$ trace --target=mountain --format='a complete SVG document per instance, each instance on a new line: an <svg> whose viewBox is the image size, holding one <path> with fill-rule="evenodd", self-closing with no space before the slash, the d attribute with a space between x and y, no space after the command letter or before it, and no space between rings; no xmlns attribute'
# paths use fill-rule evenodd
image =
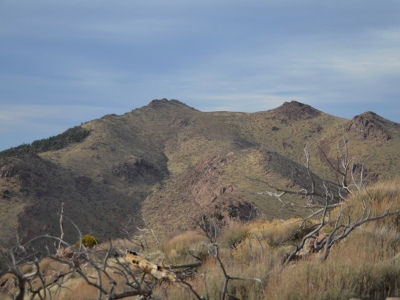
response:
<svg viewBox="0 0 400 300"><path fill-rule="evenodd" d="M145 227L153 229L161 239L195 227L194 220L202 216L213 217L223 226L261 216L268 218L289 218L294 212L282 210L277 200L258 194L268 189L266 182L284 188L298 189L309 185L305 168L304 147L309 144L311 157L311 168L318 182L324 179L336 182L336 174L330 169L326 159L332 164L337 164L337 145L346 139L350 156L358 155L354 170L367 159L365 174L368 182L396 177L400 166L400 125L368 111L349 120L336 117L295 101L287 102L275 109L254 113L224 112L201 112L176 100L152 100L148 105L119 116L111 115L85 123L58 136L0 152L0 222L2 238L12 236L16 230L24 239L40 234L58 234L58 213L63 201L67 217L84 233L90 233L102 238L122 236L126 232ZM66 235L72 243L77 240L78 234L72 222L66 220Z"/></svg>

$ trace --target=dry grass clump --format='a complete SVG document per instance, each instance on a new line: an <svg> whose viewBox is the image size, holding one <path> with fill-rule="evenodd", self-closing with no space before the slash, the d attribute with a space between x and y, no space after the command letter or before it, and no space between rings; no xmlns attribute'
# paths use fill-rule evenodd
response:
<svg viewBox="0 0 400 300"><path fill-rule="evenodd" d="M333 248L330 255L326 261L322 263L316 259L305 260L294 263L283 269L278 268L271 271L266 290L267 299L349 299L353 297L365 299L384 299L389 296L400 296L400 265L393 259L398 251L400 242L394 243L394 239L399 234L393 235L388 239L377 229L373 232L360 230Z"/></svg>
<svg viewBox="0 0 400 300"><path fill-rule="evenodd" d="M251 227L249 232L251 236L257 236L259 239L264 240L271 246L280 246L290 241L295 241L302 238L306 234L308 233L313 226L314 221L305 221L302 219L297 218L293 218L285 221L283 220L275 219L271 221L267 221L263 223L254 223L257 225Z"/></svg>
<svg viewBox="0 0 400 300"><path fill-rule="evenodd" d="M171 240L163 243L159 249L165 254L165 263L174 265L179 264L185 264L189 263L196 262L196 260L190 253L200 258L204 258L207 253L208 248L207 246L208 242L207 238L203 235L197 232L193 231L189 231L175 237Z"/></svg>
<svg viewBox="0 0 400 300"><path fill-rule="evenodd" d="M203 296L207 299L220 299L224 278L223 274L217 263L213 260L209 258L198 270L197 276L191 279L187 279L199 295ZM226 252L222 257L227 272L230 276L245 277L256 277L265 281L269 271L268 267L255 261L250 261L246 264L238 264L234 263ZM230 280L228 287L228 294L244 300L257 299L263 299L263 288L259 283L251 281L246 281ZM156 298L163 299L185 300L190 299L196 299L192 293L183 285L173 284L175 285L162 286L156 289L154 294Z"/></svg>
<svg viewBox="0 0 400 300"><path fill-rule="evenodd" d="M298 261L283 269L277 268L271 272L267 285L266 293L268 299L347 299L354 297L365 299L384 299L390 296L400 296L400 268L399 259L400 233L398 225L400 216L396 214L385 218L362 225L346 238L333 246L327 260L323 263L310 256L309 260ZM348 198L341 207L332 212L333 217L338 216L340 208L345 218L339 222L343 222L347 219L356 221L381 215L386 211L393 212L400 208L400 189L397 181L378 184L356 193ZM313 256L318 259L318 253Z"/></svg>
<svg viewBox="0 0 400 300"><path fill-rule="evenodd" d="M365 264L357 265L345 263L341 261L332 263L323 264L314 261L312 262L303 262L290 268L286 268L283 272L271 275L266 291L266 299L313 299L317 300L322 299L340 299L347 300L353 297L365 299L384 299L388 296L399 295L399 283L400 275L399 268L389 264Z"/></svg>
<svg viewBox="0 0 400 300"><path fill-rule="evenodd" d="M266 285L264 293L255 282L243 281L230 281L228 293L242 299L347 299L354 297L365 299L384 299L388 296L400 296L400 233L398 229L398 214L370 223L368 223L358 228L346 238L333 246L327 260L323 263L319 259L319 253L313 253L306 259L294 262L283 268L281 263L286 252L308 232L320 220L313 220L303 224L301 219L277 220L262 222L255 222L225 233L220 239L221 257L230 276L260 278ZM365 207L372 217L380 215L386 211L396 211L400 204L399 186L395 181L390 183L380 184L357 193L346 200L341 208L343 215L355 220L367 216ZM211 259L206 264L198 272L204 275L197 290L210 299L218 299L223 282L223 273ZM234 241L241 240L235 247L223 241ZM331 213L332 219L340 215L338 210ZM325 229L329 233L333 225L329 224Z"/></svg>
<svg viewBox="0 0 400 300"><path fill-rule="evenodd" d="M225 260L226 264L226 270L230 276L252 278L258 278L265 282L269 272L269 266L267 261L261 261L257 260L249 261L245 264L241 264L229 263L229 260ZM228 287L228 294L236 297L240 299L263 299L263 288L258 282L251 281L230 280ZM204 285L202 290L202 294L207 296L207 299L219 299L223 284L223 274L216 264L213 268L204 272Z"/></svg>
<svg viewBox="0 0 400 300"><path fill-rule="evenodd" d="M250 229L248 225L237 225L225 230L220 238L220 245L229 249L237 249L237 246L244 240L248 237L249 231Z"/></svg>
<svg viewBox="0 0 400 300"><path fill-rule="evenodd" d="M134 284L132 277L134 274L139 281L144 278L149 284L153 279L151 276L147 275L143 278L143 273L136 265L128 263L122 256L117 259L114 258L107 261L108 267L101 272L101 285L106 291L110 291L114 286L114 293L122 293L126 291L132 291L132 284ZM53 295L55 295L56 299L65 300L73 299L76 300L97 299L99 293L98 289L88 284L79 274L76 274L63 284L61 290L57 285L52 288ZM81 269L86 276L88 280L94 283L98 283L99 272L92 266L88 265L81 268ZM136 296L122 298L125 299L137 299ZM115 281L115 285L111 282ZM102 299L105 298L103 294ZM108 275L104 274L105 271ZM125 271L129 269L129 272Z"/></svg>
<svg viewBox="0 0 400 300"><path fill-rule="evenodd" d="M238 225L218 235L216 241L219 251L219 257L223 263L227 274L232 277L257 278L262 281L263 286L254 281L229 280L228 294L243 300L248 299L341 299L346 300L353 297L369 300L400 296L400 244L399 215L394 215L386 218L359 226L346 238L341 240L333 245L326 260L322 262L319 253L310 253L302 259L283 266L284 257L320 220L312 220L305 222L301 219L261 221ZM185 278L197 292L209 299L220 299L224 279L224 275L215 257L215 247L202 233L189 231L159 245L143 252L149 260L156 262L162 256L164 264L181 265L198 261L190 253L201 258L203 263L194 276ZM382 183L356 193L343 202L342 207L331 212L331 220L341 215L340 224L348 219L357 221L368 215L372 217L380 215L386 210L390 212L400 208L400 185L394 182ZM66 282L62 293L56 295L58 299L94 299L98 292L77 277ZM196 299L186 285L174 283L156 285L153 295L157 299ZM124 279L117 274L110 274L117 283L117 288L122 291L126 286ZM43 268L50 269L51 265L46 261L42 261ZM84 274L95 275L94 269L87 269ZM326 231L332 230L335 224L327 224ZM107 286L109 281L104 278L103 282ZM101 244L97 249L105 249Z"/></svg>
<svg viewBox="0 0 400 300"><path fill-rule="evenodd" d="M79 277L74 278L68 282L65 289L58 290L57 297L57 299L64 300L71 299L78 300L97 299L98 294L98 290L94 287L87 284L83 278ZM126 285L124 278L114 272L108 272L109 276L116 282L116 291L119 293L123 292L125 288L130 289ZM105 275L102 275L102 280L103 286L106 290L110 290L111 286L108 279ZM88 274L88 278L95 282L96 282L97 273L93 269L91 273ZM127 297L126 299L135 299L135 297Z"/></svg>
<svg viewBox="0 0 400 300"><path fill-rule="evenodd" d="M360 192L349 198L350 207L354 209L354 213L358 215L362 214L362 209L365 205L371 208L371 217L377 216L385 212L385 210L392 212L400 209L400 179L396 179L392 181L380 182L370 187L368 187ZM376 226L382 226L382 225L393 228L400 228L400 214L396 214L376 221L371 225Z"/></svg>
<svg viewBox="0 0 400 300"><path fill-rule="evenodd" d="M61 290L59 296L58 294L58 299L71 299L78 300L95 299L97 295L97 289L89 285L82 279L78 280L80 281L75 282L75 284L72 289L67 289L62 291Z"/></svg>
<svg viewBox="0 0 400 300"><path fill-rule="evenodd" d="M234 258L236 263L246 263L250 261L256 261L263 264L265 267L270 268L271 266L281 262L285 253L292 249L294 240L300 238L305 234L303 222L299 219L291 219L287 221L277 220L260 222L260 221L249 224L245 227L247 231L246 237L237 245L235 249L232 249L231 254Z"/></svg>

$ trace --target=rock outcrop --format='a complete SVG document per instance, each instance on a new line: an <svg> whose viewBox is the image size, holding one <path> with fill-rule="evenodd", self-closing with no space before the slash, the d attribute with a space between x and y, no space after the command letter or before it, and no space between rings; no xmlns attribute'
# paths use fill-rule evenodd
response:
<svg viewBox="0 0 400 300"><path fill-rule="evenodd" d="M361 140L374 140L384 143L392 138L382 125L382 121L379 121L379 116L372 112L367 112L360 115L355 116L349 123L345 129L349 132L353 132L356 137Z"/></svg>
<svg viewBox="0 0 400 300"><path fill-rule="evenodd" d="M285 120L290 121L294 121L308 119L313 118L318 116L322 113L321 112L308 105L296 101L292 101L290 102L286 102L275 110L277 112L283 116Z"/></svg>

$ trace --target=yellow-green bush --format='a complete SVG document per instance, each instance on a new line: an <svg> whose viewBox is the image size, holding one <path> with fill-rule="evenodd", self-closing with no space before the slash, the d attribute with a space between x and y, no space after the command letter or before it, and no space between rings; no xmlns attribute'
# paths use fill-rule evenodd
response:
<svg viewBox="0 0 400 300"><path fill-rule="evenodd" d="M237 245L239 245L248 235L249 231L249 227L245 225L240 225L242 226L236 226L232 228L225 230L220 239L220 244L226 248L237 249Z"/></svg>
<svg viewBox="0 0 400 300"><path fill-rule="evenodd" d="M81 241L78 241L75 245L75 247L79 248L81 245L85 247L93 247L99 244L100 242L98 238L94 236L87 234L82 237Z"/></svg>
<svg viewBox="0 0 400 300"><path fill-rule="evenodd" d="M187 232L175 237L171 240L166 242L161 245L161 251L164 252L166 259L166 263L175 264L182 264L191 263L197 260L190 254L190 252L201 259L207 255L207 245L208 241L205 236L193 231L189 231Z"/></svg>

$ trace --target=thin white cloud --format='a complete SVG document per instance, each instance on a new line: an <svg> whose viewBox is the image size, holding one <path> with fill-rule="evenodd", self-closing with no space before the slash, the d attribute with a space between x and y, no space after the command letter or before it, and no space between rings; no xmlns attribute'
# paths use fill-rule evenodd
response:
<svg viewBox="0 0 400 300"><path fill-rule="evenodd" d="M140 19L130 20L132 19L123 20L101 21L88 24L81 24L77 23L73 25L76 30L84 30L86 34L93 36L98 39L103 39L111 41L119 40L129 44L134 44L141 43L145 41L151 41L155 38L160 38L163 36L170 36L177 32L185 25L178 20L170 20L151 18Z"/></svg>
<svg viewBox="0 0 400 300"><path fill-rule="evenodd" d="M296 100L307 103L327 112L331 111L352 116L363 110L381 109L391 119L398 118L395 112L398 106L400 71L400 22L398 16L400 2L392 0L382 3L370 0L341 2L301 1L228 0L216 1L153 0L145 1L52 1L48 0L26 1L3 0L0 11L0 59L2 63L0 70L0 122L2 133L12 129L10 123L20 130L32 131L45 124L50 127L69 118L79 123L106 113L122 113L146 104L154 98L175 98L202 110L256 111L274 108L286 101ZM64 105L62 110L70 113L60 115L60 108ZM58 121L50 116L60 116Z"/></svg>
<svg viewBox="0 0 400 300"><path fill-rule="evenodd" d="M112 108L107 107L79 106L75 105L2 105L0 111L0 130L3 131L5 127L14 126L19 126L24 127L28 125L33 127L35 123L39 124L44 122L46 123L50 120L76 122L79 126L78 122L89 121L81 118L85 118L90 114L98 118L106 114L111 113Z"/></svg>
<svg viewBox="0 0 400 300"><path fill-rule="evenodd" d="M284 102L293 100L288 97L281 97L260 95L248 94L244 94L240 95L236 94L232 95L211 95L209 94L198 97L202 100L195 100L202 111L225 111L248 112L255 112L253 105L257 106L258 110L269 110L277 107L283 104Z"/></svg>
<svg viewBox="0 0 400 300"><path fill-rule="evenodd" d="M24 143L30 143L36 140L50 137L61 133L69 128L79 125L84 122L99 118L107 114L114 113L120 114L126 111L117 111L111 107L103 107L72 105L0 105L0 135L2 139L0 143L0 151L8 148L17 146Z"/></svg>

